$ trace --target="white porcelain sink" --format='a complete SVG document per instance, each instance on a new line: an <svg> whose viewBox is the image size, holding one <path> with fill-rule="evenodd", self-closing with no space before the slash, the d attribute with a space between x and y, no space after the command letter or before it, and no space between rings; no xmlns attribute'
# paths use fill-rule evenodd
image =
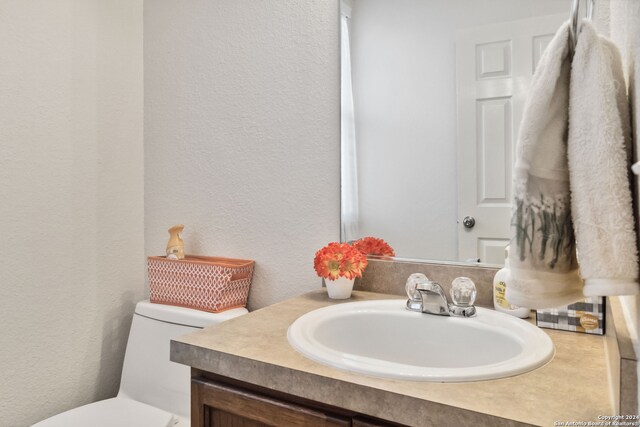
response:
<svg viewBox="0 0 640 427"><path fill-rule="evenodd" d="M288 328L288 342L298 351L312 360L340 369L374 376L405 380L447 382L475 381L508 377L533 370L549 362L554 354L553 343L545 333L535 326L515 317L488 309L478 308L476 316L471 318L447 317L413 312L406 309L404 300L379 300L339 304L315 310L300 317Z"/></svg>

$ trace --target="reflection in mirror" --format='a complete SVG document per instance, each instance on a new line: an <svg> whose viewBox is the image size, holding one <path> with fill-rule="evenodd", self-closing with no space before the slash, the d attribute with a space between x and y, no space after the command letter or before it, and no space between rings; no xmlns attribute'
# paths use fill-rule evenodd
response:
<svg viewBox="0 0 640 427"><path fill-rule="evenodd" d="M478 260L483 263L503 264L504 246L508 244L511 207L511 167L523 104L536 62L558 27L568 16L571 1L545 0L341 0L342 82L342 240L348 241L371 235L385 239L401 258L459 261Z"/></svg>

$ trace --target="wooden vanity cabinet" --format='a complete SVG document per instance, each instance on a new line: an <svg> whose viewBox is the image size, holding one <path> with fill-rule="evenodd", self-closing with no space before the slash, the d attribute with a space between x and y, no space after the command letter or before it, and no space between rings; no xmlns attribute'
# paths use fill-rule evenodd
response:
<svg viewBox="0 0 640 427"><path fill-rule="evenodd" d="M334 426L375 427L399 426L396 424L374 419L339 408L329 407L320 403L312 402L266 389L222 377L213 379L198 375L192 377L191 394L191 427L260 427L271 426L278 427L287 426L330 427Z"/></svg>

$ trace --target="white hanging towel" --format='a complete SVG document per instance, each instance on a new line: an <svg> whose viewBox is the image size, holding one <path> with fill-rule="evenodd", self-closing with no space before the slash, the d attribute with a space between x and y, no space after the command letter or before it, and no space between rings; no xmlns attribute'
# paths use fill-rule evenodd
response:
<svg viewBox="0 0 640 427"><path fill-rule="evenodd" d="M506 297L511 304L532 308L548 308L569 304L582 298L582 280L579 276L571 214L568 164L567 157L567 136L569 101L569 82L571 62L569 50L569 24L565 23L559 29L544 52L533 77L529 96L525 104L518 140L513 175L514 202L512 216L512 239L509 254L512 281L507 288Z"/></svg>
<svg viewBox="0 0 640 427"><path fill-rule="evenodd" d="M585 281L584 296L604 296L637 294L640 290L638 283L638 256L629 178L631 130L625 84L620 55L614 44L605 38L598 35L589 21L584 21L578 39L571 72L568 148L572 213L581 276Z"/></svg>

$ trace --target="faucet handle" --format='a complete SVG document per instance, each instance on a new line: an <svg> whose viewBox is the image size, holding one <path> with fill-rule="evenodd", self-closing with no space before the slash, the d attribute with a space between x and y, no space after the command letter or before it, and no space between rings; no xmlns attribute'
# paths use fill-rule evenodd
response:
<svg viewBox="0 0 640 427"><path fill-rule="evenodd" d="M426 275L419 273L412 273L408 278L406 282L405 288L408 298L412 301L421 301L421 297L417 289L418 285L423 285L430 282Z"/></svg>
<svg viewBox="0 0 640 427"><path fill-rule="evenodd" d="M450 292L453 304L463 307L473 306L476 298L477 292L474 282L470 279L466 277L459 277L453 280Z"/></svg>
<svg viewBox="0 0 640 427"><path fill-rule="evenodd" d="M419 291L417 290L418 286L422 286L427 283L431 283L427 276L421 273L412 273L408 278L406 282L405 288L408 298L406 306L409 310L421 312L422 308L422 298Z"/></svg>
<svg viewBox="0 0 640 427"><path fill-rule="evenodd" d="M473 305L476 299L477 291L474 282L470 279L466 277L459 277L453 280L450 292L452 300L451 308L454 315L469 317L474 315L476 310Z"/></svg>

